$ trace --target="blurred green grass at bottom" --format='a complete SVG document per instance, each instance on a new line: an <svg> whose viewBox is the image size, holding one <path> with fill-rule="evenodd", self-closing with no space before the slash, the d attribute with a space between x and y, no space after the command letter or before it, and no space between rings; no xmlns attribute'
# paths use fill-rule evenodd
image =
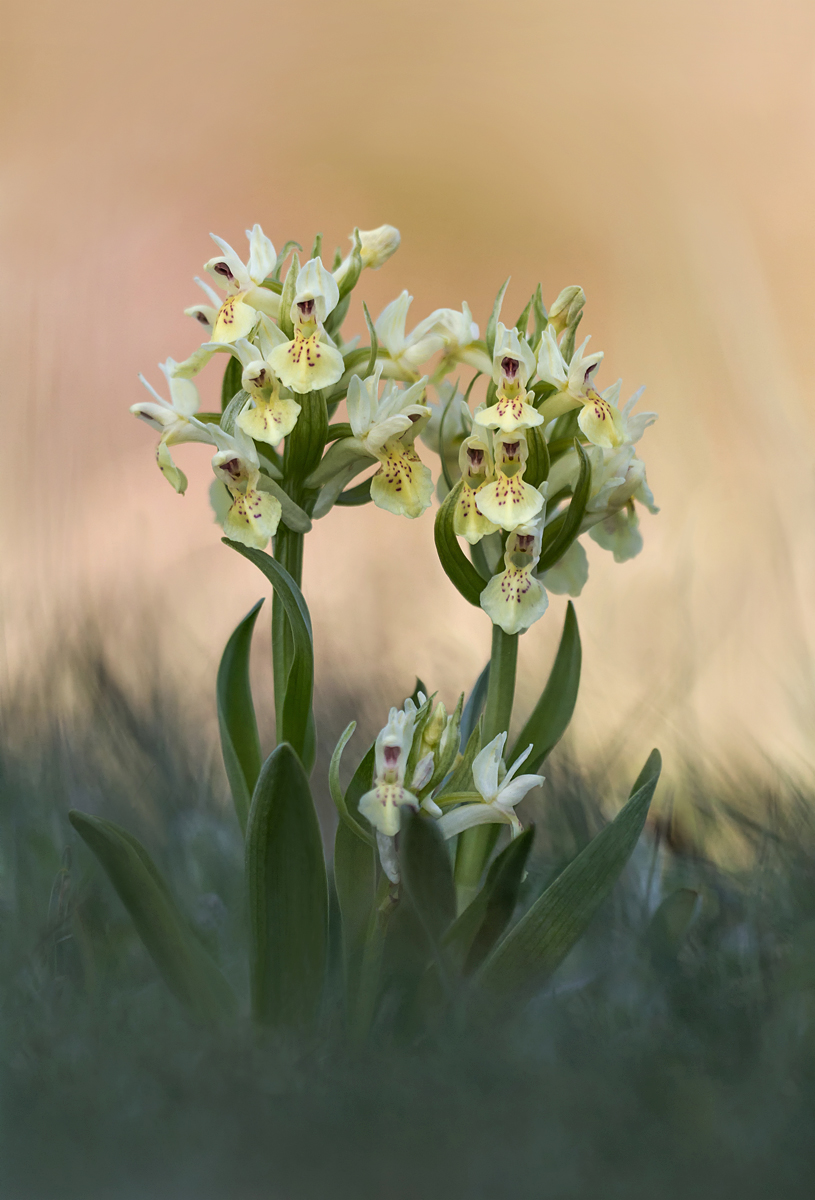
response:
<svg viewBox="0 0 815 1200"><path fill-rule="evenodd" d="M254 1033L245 1022L216 1032L191 1026L164 990L114 894L66 822L72 804L129 823L166 868L199 934L218 954L226 972L243 985L241 839L207 733L211 727L148 662L139 686L125 686L99 649L87 644L50 659L49 676L6 698L0 781L0 1045L3 1195L11 1197L226 1197L283 1200L536 1197L809 1196L815 1155L815 791L789 782L770 795L764 782L696 764L668 767L669 784L700 817L691 834L670 822L651 825L621 883L552 985L523 1012L499 1014L488 1028L442 1028L418 1038L396 1002L382 1013L367 1044L350 1047L340 1034L339 998L329 995L320 1035L310 1040ZM535 890L571 858L602 822L609 792L603 763L578 771L565 750L552 757L544 799L526 817L538 825L527 888ZM686 932L661 937L654 916L660 898L682 888L698 894L694 918ZM331 732L346 723L353 699L323 687L321 724ZM56 678L71 678L71 704L54 705ZM728 869L716 858L728 846Z"/></svg>

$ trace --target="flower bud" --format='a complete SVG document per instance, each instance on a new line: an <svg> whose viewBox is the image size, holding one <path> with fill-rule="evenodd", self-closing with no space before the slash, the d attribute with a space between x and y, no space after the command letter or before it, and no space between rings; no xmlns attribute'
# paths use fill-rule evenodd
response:
<svg viewBox="0 0 815 1200"><path fill-rule="evenodd" d="M399 247L401 241L399 230L389 225L383 225L373 230L367 231L360 231L361 253L362 265L373 270L379 269L396 251Z"/></svg>
<svg viewBox="0 0 815 1200"><path fill-rule="evenodd" d="M549 324L553 326L558 335L575 323L585 304L585 295L583 289L578 285L571 285L561 291L552 306L548 314Z"/></svg>

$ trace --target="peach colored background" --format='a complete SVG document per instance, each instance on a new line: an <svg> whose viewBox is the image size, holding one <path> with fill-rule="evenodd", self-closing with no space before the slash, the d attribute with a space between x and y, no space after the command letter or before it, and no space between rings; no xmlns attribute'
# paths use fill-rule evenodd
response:
<svg viewBox="0 0 815 1200"><path fill-rule="evenodd" d="M640 756L653 739L673 750L765 747L792 762L812 761L815 460L810 373L815 295L815 9L805 0L578 0L574 3L417 0L274 2L36 0L5 9L0 68L2 446L2 628L8 678L89 606L111 632L126 634L144 607L197 690L210 688L222 639L263 588L252 569L220 545L207 506L208 456L193 446L178 452L192 482L186 499L176 498L152 464L154 436L126 412L141 395L139 369L158 384L157 361L192 350L198 330L180 311L199 297L190 279L211 252L210 228L242 247L242 229L258 219L278 246L289 236L309 244L316 228L341 245L354 225L398 224L404 247L358 294L375 312L407 286L417 315L467 299L483 329L495 289L510 272L509 312L519 310L539 278L549 303L565 283L582 282L590 301L583 327L606 353L602 382L647 383L647 406L662 413L641 447L662 515L643 518L646 552L623 567L592 545L592 576L578 607L585 647L585 684L576 726L582 745L603 749L623 733ZM351 681L377 680L392 699L420 673L447 696L472 682L487 654L489 625L447 586L432 550L432 512L411 524L371 508L333 512L310 538L305 585L325 663ZM564 607L560 599L523 643L522 681L531 690L549 664Z"/></svg>

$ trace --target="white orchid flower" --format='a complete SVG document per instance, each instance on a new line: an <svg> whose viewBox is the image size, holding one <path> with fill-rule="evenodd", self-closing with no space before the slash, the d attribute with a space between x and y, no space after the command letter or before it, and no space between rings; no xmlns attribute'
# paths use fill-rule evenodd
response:
<svg viewBox="0 0 815 1200"><path fill-rule="evenodd" d="M437 336L443 340L443 357L433 379L440 379L453 368L456 363L462 362L485 374L489 374L492 366L483 346L479 344L479 327L474 321L468 305L464 301L461 311L445 308L435 310L416 327L411 337L419 345L428 337Z"/></svg>
<svg viewBox="0 0 815 1200"><path fill-rule="evenodd" d="M543 517L542 512L539 520L517 527L508 537L504 556L505 570L491 578L480 597L480 605L494 623L509 635L523 632L542 616L548 607L548 597L544 586L534 573L540 558Z"/></svg>
<svg viewBox="0 0 815 1200"><path fill-rule="evenodd" d="M258 549L264 549L277 530L282 513L280 500L259 487L260 479L259 458L252 439L236 422L234 434L230 435L216 425L208 426L218 450L211 463L217 480L224 484L231 498L231 503L223 518L223 531L227 538Z"/></svg>
<svg viewBox="0 0 815 1200"><path fill-rule="evenodd" d="M387 725L380 731L375 744L374 787L360 798L358 807L360 812L379 833L389 838L395 837L399 831L401 822L401 809L406 806L416 810L420 807L416 796L404 787L405 773L413 739L416 711L412 702L402 710L391 708Z"/></svg>
<svg viewBox="0 0 815 1200"><path fill-rule="evenodd" d="M260 225L256 224L251 231L245 231L251 247L248 262L244 263L229 244L214 234L210 235L222 252L205 263L205 269L227 293L226 299L221 303L212 325L212 342L231 344L239 338L249 337L256 324L259 311L275 318L279 312L279 295L259 285L273 272L276 262L276 251L271 241L264 235Z"/></svg>
<svg viewBox="0 0 815 1200"><path fill-rule="evenodd" d="M378 392L383 368L379 363L373 376L363 381L359 376L352 376L348 387L347 408L353 436L339 441L332 446L308 481L310 487L322 486L324 490L314 510L316 516L323 515L343 487L372 461L378 461L382 465L371 481L371 496L377 506L398 515L416 518L430 506L433 488L432 475L416 453L413 442L431 413L424 402L426 377L406 389L391 381L386 382L381 399Z"/></svg>
<svg viewBox="0 0 815 1200"><path fill-rule="evenodd" d="M237 419L238 424L250 437L276 447L294 428L302 408L293 398L281 396L280 382L272 369L268 358L275 346L275 341L264 334L262 327L258 332L259 347L244 339L238 339L231 349L242 365L241 387L251 396L251 403L246 405ZM279 332L264 316L262 320L266 327Z"/></svg>
<svg viewBox="0 0 815 1200"><path fill-rule="evenodd" d="M589 567L585 549L580 541L575 540L562 558L552 567L539 576L547 591L557 595L568 595L574 598L579 597L588 579Z"/></svg>
<svg viewBox="0 0 815 1200"><path fill-rule="evenodd" d="M558 389L556 393L545 400L540 411L546 423L572 409L579 408L578 425L588 440L593 444L606 449L613 449L625 443L627 435L625 422L619 410L602 394L593 387L591 378L603 357L603 353L585 354L585 349L590 339L586 338L567 364L558 345L554 328L549 324L543 334L538 353L538 376Z"/></svg>
<svg viewBox="0 0 815 1200"><path fill-rule="evenodd" d="M404 290L400 296L386 307L375 322L375 329L380 346L387 350L390 357L383 365L386 376L412 382L418 379L418 369L446 344L444 337L436 332L423 330L421 324L408 336L405 331L408 311L413 298Z"/></svg>
<svg viewBox="0 0 815 1200"><path fill-rule="evenodd" d="M477 506L477 497L480 491L495 479L494 465L488 434L477 431L464 440L459 451L459 469L463 482L453 515L454 532L473 545L489 534L497 532L498 526L484 515Z"/></svg>
<svg viewBox="0 0 815 1200"><path fill-rule="evenodd" d="M497 526L509 531L534 520L543 508L543 498L539 490L524 481L523 476L528 455L528 446L524 433L520 431L514 433L499 432L493 439L493 449L495 464L495 480L479 489L475 501L479 511Z"/></svg>
<svg viewBox="0 0 815 1200"><path fill-rule="evenodd" d="M295 335L292 340L285 339L271 351L268 360L272 368L283 384L298 395L333 386L342 376L344 369L342 354L330 340L323 327L325 320L339 302L339 290L333 275L327 271L318 257L310 260L299 271L295 287L295 296L290 312Z"/></svg>
<svg viewBox="0 0 815 1200"><path fill-rule="evenodd" d="M186 476L174 463L169 450L169 446L191 442L213 443L213 439L206 425L194 418L200 407L200 399L196 386L191 380L177 377L173 374L177 364L169 357L160 367L168 384L170 400L165 400L141 374L139 378L155 400L139 402L131 406L130 412L146 422L161 433L157 454L158 465L165 477L179 494L184 494L188 482Z"/></svg>
<svg viewBox="0 0 815 1200"><path fill-rule="evenodd" d="M544 782L544 776L533 774L517 776L516 773L532 752L532 744L525 750L507 772L503 758L507 736L505 732L496 736L474 759L472 769L474 785L482 800L461 805L441 817L437 826L446 839L477 825L497 822L509 824L514 838L524 830L515 810L516 806L531 790Z"/></svg>
<svg viewBox="0 0 815 1200"><path fill-rule="evenodd" d="M216 322L222 302L221 297L203 280L199 276L195 276L194 281L201 289L209 300L209 304L202 304L194 305L184 309L184 314L194 318L211 334Z"/></svg>
<svg viewBox="0 0 815 1200"><path fill-rule="evenodd" d="M592 527L588 535L603 548L612 552L615 562L620 563L627 561L637 556L643 548L643 539L639 529L639 518L633 503L629 501L625 506Z"/></svg>

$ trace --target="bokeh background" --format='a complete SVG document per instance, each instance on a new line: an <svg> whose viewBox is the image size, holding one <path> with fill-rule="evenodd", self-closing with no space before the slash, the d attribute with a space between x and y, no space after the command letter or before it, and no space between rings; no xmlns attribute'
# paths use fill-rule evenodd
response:
<svg viewBox="0 0 815 1200"><path fill-rule="evenodd" d="M137 371L159 384L158 360L184 357L201 339L182 309L200 297L191 279L211 253L210 229L242 248L244 229L258 220L279 247L289 236L309 245L316 230L343 247L353 226L398 225L403 249L382 271L364 275L349 323L361 330L361 298L376 313L405 286L415 298L412 315L468 301L483 330L498 285L511 273L508 311L518 312L539 280L549 304L564 284L582 283L590 299L582 328L606 354L601 381L647 386L645 404L661 414L641 446L661 515L643 518L645 552L622 567L590 542L591 579L577 606L584 642L585 681L574 728L578 745L593 753L633 742L639 760L655 740L670 753L775 759L798 772L814 759L815 422L809 388L815 294L815 8L804 0L520 0L508 7L481 0L317 0L297 5L271 0L144 0L132 6L103 0L35 0L4 9L0 70L2 113L0 400L3 421L0 528L3 682L39 669L87 615L135 668L146 636L171 660L196 696L211 694L218 654L228 631L264 590L255 571L220 544L207 503L208 455L198 447L177 454L192 483L184 500L172 492L153 465L154 435L127 412L143 395ZM488 621L455 594L434 558L431 511L412 524L370 507L332 512L309 539L304 585L322 658L320 688L336 680L395 699L411 690L416 671L448 700L473 682L488 654ZM524 642L520 677L529 697L553 658L564 602L558 598ZM214 365L203 394L215 399L219 372Z"/></svg>

